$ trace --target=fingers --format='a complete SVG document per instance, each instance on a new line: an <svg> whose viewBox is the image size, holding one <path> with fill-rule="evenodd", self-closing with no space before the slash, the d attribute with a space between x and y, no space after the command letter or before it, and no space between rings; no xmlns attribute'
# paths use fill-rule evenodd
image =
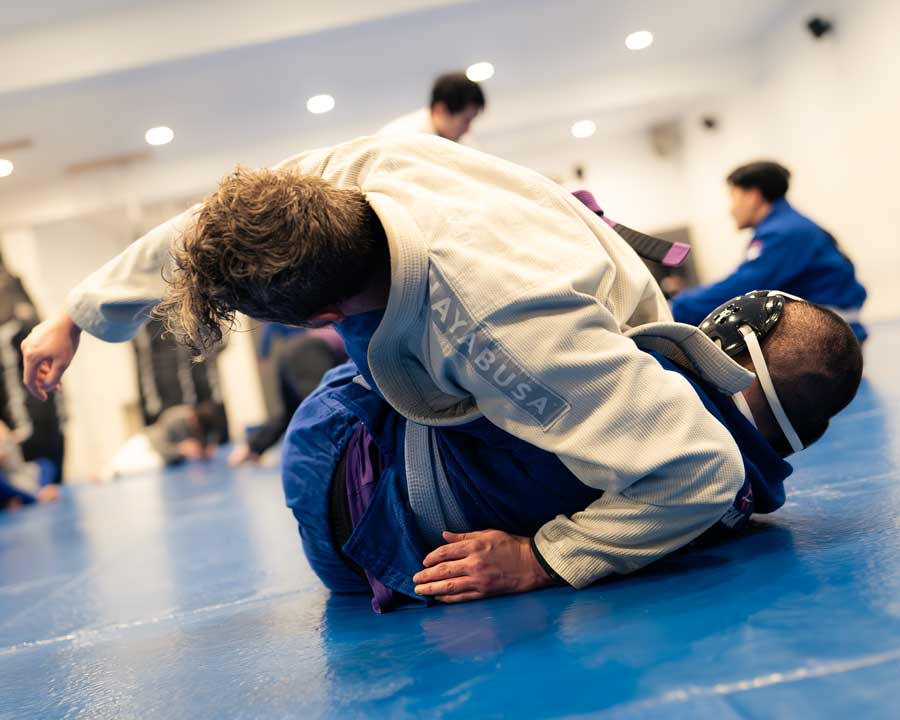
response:
<svg viewBox="0 0 900 720"><path fill-rule="evenodd" d="M73 358L78 346L81 330L65 312L55 319L45 321L36 326L22 342L21 349L23 360L23 383L32 395L46 401L49 393L58 389L62 375L67 369Z"/></svg>
<svg viewBox="0 0 900 720"><path fill-rule="evenodd" d="M475 579L467 576L463 576L445 580L417 585L413 588L417 594L425 596L444 596L453 595L466 592L478 592Z"/></svg>
<svg viewBox="0 0 900 720"><path fill-rule="evenodd" d="M441 546L427 555L423 561L423 565L427 567L449 560L462 558L470 554L478 547L477 542L483 536L487 536L497 531L490 530L465 533L457 533L445 531L441 534L448 544Z"/></svg>
<svg viewBox="0 0 900 720"><path fill-rule="evenodd" d="M477 599L505 593L522 591L522 554L519 550L522 541L527 543L527 538L520 538L495 529L468 533L443 532L443 538L448 542L427 555L423 561L424 568L413 577L416 594L434 597L443 602L459 602Z"/></svg>
<svg viewBox="0 0 900 720"><path fill-rule="evenodd" d="M473 548L471 541L466 542L455 542L445 545L439 547L430 553L424 559L422 564L426 567L430 567L449 560L454 560L461 559L469 555Z"/></svg>
<svg viewBox="0 0 900 720"><path fill-rule="evenodd" d="M444 579L467 575L468 564L464 561L447 561L421 571L413 576L413 581L418 584L422 584Z"/></svg>
<svg viewBox="0 0 900 720"><path fill-rule="evenodd" d="M23 381L25 385L31 394L43 400L46 400L46 394L40 386L39 379L43 377L49 369L44 366L49 363L49 359L36 356L23 348L23 360L24 364ZM23 340L23 347L25 343Z"/></svg>
<svg viewBox="0 0 900 720"><path fill-rule="evenodd" d="M456 533L449 531L444 531L442 534L445 540L450 543L459 542L463 540L470 539L477 535L477 532L465 533Z"/></svg>
<svg viewBox="0 0 900 720"><path fill-rule="evenodd" d="M47 361L47 372L41 381L42 389L51 391L59 386L61 377L69 365L58 360L51 359Z"/></svg>
<svg viewBox="0 0 900 720"><path fill-rule="evenodd" d="M57 392L61 387L61 377L69 365L58 361L54 362L52 357L34 355L29 353L24 356L23 382L31 394L42 400L47 400L48 393Z"/></svg>

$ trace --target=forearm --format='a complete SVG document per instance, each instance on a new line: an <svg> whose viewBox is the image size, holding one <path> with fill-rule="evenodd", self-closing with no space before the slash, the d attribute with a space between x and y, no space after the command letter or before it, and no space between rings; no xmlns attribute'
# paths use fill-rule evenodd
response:
<svg viewBox="0 0 900 720"><path fill-rule="evenodd" d="M542 527L533 541L542 559L557 575L576 588L583 588L605 576L632 572L653 562L689 543L718 521L732 504L743 481L743 467L724 462L710 480L648 478L618 495L607 494L570 518L559 516Z"/></svg>
<svg viewBox="0 0 900 720"><path fill-rule="evenodd" d="M254 454L261 455L267 450L277 443L286 430L289 424L291 416L285 413L282 413L269 419L250 436L247 441L249 447Z"/></svg>

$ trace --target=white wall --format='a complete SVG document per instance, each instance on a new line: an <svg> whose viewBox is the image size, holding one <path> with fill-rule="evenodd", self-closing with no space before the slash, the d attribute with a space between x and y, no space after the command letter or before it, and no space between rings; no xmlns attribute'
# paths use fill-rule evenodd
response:
<svg viewBox="0 0 900 720"><path fill-rule="evenodd" d="M515 148L509 147L502 153L505 158L530 167L560 182L569 189L584 188L590 190L610 217L639 229L651 232L686 225L690 218L688 196L683 183L683 162L678 152L662 157L654 151L647 130L630 130L608 135L597 134L591 138L579 139L558 135L563 141L541 143L541 138L533 137L531 142ZM575 179L574 168L579 165L585 170L582 182Z"/></svg>
<svg viewBox="0 0 900 720"><path fill-rule="evenodd" d="M681 151L664 159L653 153L645 130L630 130L579 141L560 133L558 127L530 128L526 138L507 138L485 148L572 184L572 168L580 162L587 169L584 185L593 191L610 215L640 229L652 231L686 224L691 228L696 266L702 281L716 280L728 273L741 261L749 235L736 230L730 217L724 176L737 165L766 157L785 163L794 173L789 199L801 210L830 230L855 262L859 276L870 292L863 316L869 320L900 316L896 281L900 268L900 226L897 221L896 169L900 164L900 92L896 87L900 72L900 45L895 41L900 23L900 3L895 0L801 0L793 4L753 51L755 66L732 90L696 100L693 107L681 115L684 141ZM833 20L835 32L815 42L803 25L815 13ZM706 131L699 122L704 115L713 115L720 121L715 131Z"/></svg>
<svg viewBox="0 0 900 720"><path fill-rule="evenodd" d="M709 280L727 273L739 258L747 238L736 233L726 212L723 177L736 164L763 157L781 160L794 174L790 197L794 204L833 232L853 260L871 296L863 314L870 319L900 316L896 285L900 262L900 227L897 222L896 170L900 161L900 92L896 91L900 70L900 44L896 42L900 18L900 3L890 0L796 2L782 24L768 35L758 54L766 72L762 81L703 107L717 114L721 125L715 133L701 130L696 114L686 120L685 169L701 275ZM814 42L802 25L814 13L833 19L836 27L834 34Z"/></svg>

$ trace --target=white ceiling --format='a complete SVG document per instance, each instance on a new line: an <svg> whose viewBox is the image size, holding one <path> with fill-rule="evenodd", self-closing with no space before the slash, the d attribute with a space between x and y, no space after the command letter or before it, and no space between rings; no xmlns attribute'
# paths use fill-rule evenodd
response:
<svg viewBox="0 0 900 720"><path fill-rule="evenodd" d="M374 131L392 117L424 104L433 75L483 59L495 63L496 76L485 83L490 112L476 124L480 145L496 152L559 133L562 138L573 120L592 116L606 133L681 113L705 96L722 92L748 76L747 52L782 15L791 0L593 0L507 0L460 2L397 0L300 3L283 0L146 2L142 0L80 0L46 0L26 4L3 1L0 49L7 70L0 74L0 144L31 137L33 146L7 154L17 167L12 176L0 180L0 194L26 191L63 178L66 165L147 150L142 133L151 126L165 124L175 129L175 142L150 154L156 166L233 151L235 160L264 163L315 146ZM651 29L657 39L650 49L635 54L624 47L624 37L635 29ZM305 99L323 91L336 97L336 110L320 117L306 113Z"/></svg>
<svg viewBox="0 0 900 720"><path fill-rule="evenodd" d="M5 34L31 27L59 23L63 21L86 17L97 13L115 11L130 6L138 5L146 0L30 0L26 2L19 0L1 0L0 5L0 32Z"/></svg>

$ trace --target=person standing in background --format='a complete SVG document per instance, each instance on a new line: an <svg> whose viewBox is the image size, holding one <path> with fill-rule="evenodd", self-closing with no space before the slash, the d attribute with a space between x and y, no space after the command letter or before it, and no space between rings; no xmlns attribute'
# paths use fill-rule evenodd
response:
<svg viewBox="0 0 900 720"><path fill-rule="evenodd" d="M856 278L854 266L829 233L793 208L785 197L789 186L790 172L780 164L770 161L758 161L738 167L727 176L731 199L731 214L739 229L754 228L754 234L747 250L745 261L729 276L715 283L682 291L671 303L675 321L696 325L713 309L733 298L756 289L780 290L832 309L849 323L860 342L868 336L859 319L859 311L866 299L866 291Z"/></svg>
<svg viewBox="0 0 900 720"><path fill-rule="evenodd" d="M438 77L433 84L429 106L399 117L384 126L377 134L408 134L423 133L436 135L455 142L460 142L462 138L469 130L472 122L486 108L486 100L483 92L478 83L468 79L464 73L448 73Z"/></svg>
<svg viewBox="0 0 900 720"><path fill-rule="evenodd" d="M63 426L65 419L63 396L56 396L53 402L44 403L29 395L22 383L23 359L20 348L21 343L38 322L37 312L20 281L0 268L0 380L0 422L4 423L18 443L21 458L26 464L38 462L42 469L42 485L48 482L62 484L65 449Z"/></svg>
<svg viewBox="0 0 900 720"><path fill-rule="evenodd" d="M56 480L56 467L47 458L40 458L32 462L25 462L18 435L0 419L0 511L17 509L22 506L37 503L41 504L53 501L59 497L61 490L60 484Z"/></svg>

